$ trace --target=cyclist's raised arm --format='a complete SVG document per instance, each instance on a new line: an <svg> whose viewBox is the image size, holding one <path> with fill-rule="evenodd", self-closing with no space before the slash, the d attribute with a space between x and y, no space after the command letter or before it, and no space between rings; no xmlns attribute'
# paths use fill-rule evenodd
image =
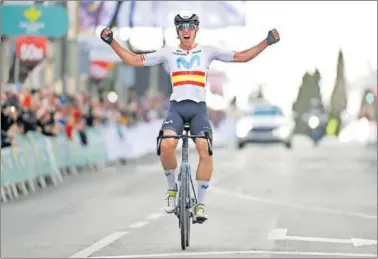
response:
<svg viewBox="0 0 378 259"><path fill-rule="evenodd" d="M138 55L126 49L121 46L114 40L111 44L111 46L113 49L124 62L131 66L135 66L139 67L144 66L153 66L164 62L166 56L165 53L165 49L163 48L151 53Z"/></svg>
<svg viewBox="0 0 378 259"><path fill-rule="evenodd" d="M269 46L276 43L280 40L279 32L275 29L274 29L270 31L269 30L267 38L263 40L263 41L253 47L240 52L236 52L234 58L233 62L247 62L253 59L257 56Z"/></svg>
<svg viewBox="0 0 378 259"><path fill-rule="evenodd" d="M141 67L139 66L152 66L163 62L165 57L165 53L164 48L156 52L144 55L138 55L122 47L117 41L113 39L113 32L109 28L105 28L101 33L100 38L105 42L111 46L112 48L122 60L126 65Z"/></svg>
<svg viewBox="0 0 378 259"><path fill-rule="evenodd" d="M269 46L279 41L280 40L278 32L275 29L270 31L269 30L268 37L254 47L238 52L233 52L214 48L213 51L213 59L216 60L227 62L247 62L251 60L257 56Z"/></svg>
<svg viewBox="0 0 378 259"><path fill-rule="evenodd" d="M253 59L257 56L264 50L268 47L268 45L267 40L265 40L256 45L251 48L244 50L245 51L235 52L233 62L247 62Z"/></svg>
<svg viewBox="0 0 378 259"><path fill-rule="evenodd" d="M257 56L259 54L267 47L266 40L253 47L246 50L242 51L239 52L235 51L226 50L218 48L211 48L212 51L211 60L216 60L226 62L247 62L251 60Z"/></svg>
<svg viewBox="0 0 378 259"><path fill-rule="evenodd" d="M113 40L110 45L112 48L122 60L124 63L130 66L134 66L139 67L144 66L143 61L143 55L138 55L122 47L119 43L114 40Z"/></svg>

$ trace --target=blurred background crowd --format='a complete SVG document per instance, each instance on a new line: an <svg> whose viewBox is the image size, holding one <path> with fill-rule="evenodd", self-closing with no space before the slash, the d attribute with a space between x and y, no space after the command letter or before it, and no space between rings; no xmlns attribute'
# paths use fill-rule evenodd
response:
<svg viewBox="0 0 378 259"><path fill-rule="evenodd" d="M7 91L2 94L1 103L2 107L1 116L1 139L2 147L6 147L17 143L13 142L14 134L25 134L29 131L37 131L41 133L45 136L54 136L61 132L65 132L69 138L72 138L72 132L77 129L85 144L85 128L107 123L112 122L130 126L138 122L143 121L147 122L154 119L164 118L165 114L165 108L166 104L162 98L151 98L147 100L138 100L132 93L127 103L121 104L104 99L94 100L84 94L69 95L65 96L56 93L53 88L44 88L42 89L24 89L16 91Z"/></svg>
<svg viewBox="0 0 378 259"><path fill-rule="evenodd" d="M58 133L63 132L71 139L74 129L79 133L83 144L86 144L85 128L92 127L109 123L115 123L126 126L131 127L139 122L148 122L153 120L165 118L168 105L168 100L161 97L142 98L138 98L134 91L130 91L127 102L120 103L113 99L117 95L111 91L107 98L92 99L88 94L82 93L71 95L66 95L58 94L52 87L48 87L41 89L26 89L22 88L17 90L4 91L1 96L1 147L17 146L17 142L13 139L16 134L25 134L29 131L37 131L48 137L56 136ZM224 116L224 112L217 112L209 109L209 115L212 121L216 125Z"/></svg>

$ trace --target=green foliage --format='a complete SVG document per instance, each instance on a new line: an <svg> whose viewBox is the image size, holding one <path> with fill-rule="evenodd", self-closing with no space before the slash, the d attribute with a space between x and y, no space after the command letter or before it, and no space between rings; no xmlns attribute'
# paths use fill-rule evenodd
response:
<svg viewBox="0 0 378 259"><path fill-rule="evenodd" d="M339 119L342 112L346 109L347 105L346 81L345 74L345 70L344 59L342 51L340 50L338 55L337 72L335 85L331 96L330 103L330 117L334 118Z"/></svg>
<svg viewBox="0 0 378 259"><path fill-rule="evenodd" d="M307 126L306 122L302 120L304 114L308 112L310 108L310 104L312 99L318 99L321 103L321 95L319 85L321 80L321 76L319 71L320 70L316 69L313 75L307 72L303 75L302 82L301 86L300 86L296 100L293 105L293 110L296 115L296 126L295 133L300 134L306 134Z"/></svg>

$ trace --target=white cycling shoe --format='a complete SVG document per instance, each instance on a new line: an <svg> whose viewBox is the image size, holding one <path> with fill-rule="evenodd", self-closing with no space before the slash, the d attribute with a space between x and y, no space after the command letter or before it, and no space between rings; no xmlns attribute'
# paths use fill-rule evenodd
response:
<svg viewBox="0 0 378 259"><path fill-rule="evenodd" d="M168 190L164 201L164 209L166 213L173 213L176 209L176 197L177 191L175 190Z"/></svg>
<svg viewBox="0 0 378 259"><path fill-rule="evenodd" d="M203 204L197 204L194 209L195 216L197 221L199 222L203 222L207 220L208 219L207 210L206 206Z"/></svg>

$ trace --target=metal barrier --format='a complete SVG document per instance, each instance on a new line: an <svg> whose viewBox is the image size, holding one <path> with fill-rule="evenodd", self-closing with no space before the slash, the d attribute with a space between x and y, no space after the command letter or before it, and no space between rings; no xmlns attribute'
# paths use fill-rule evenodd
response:
<svg viewBox="0 0 378 259"><path fill-rule="evenodd" d="M101 130L97 128L91 128L86 130L88 141L88 145L84 146L80 143L79 134L75 133L73 139L69 140L64 133L54 137L46 137L39 133L31 132L23 136L16 136L16 140L20 146L1 149L1 201L6 202L10 199L17 198L20 194L26 195L30 192L35 192L37 188L44 188L49 184L57 185L58 183L63 181L63 177L67 174L77 174L77 167L88 167L91 171L95 167L101 167L107 160L107 152Z"/></svg>
<svg viewBox="0 0 378 259"><path fill-rule="evenodd" d="M65 176L77 174L79 169L86 168L92 171L95 169L100 170L109 163L115 163L125 159L135 159L156 151L156 137L164 120L156 120L148 123L143 122L131 127L121 126L113 124L102 125L97 128L90 128L86 130L87 140L87 145L81 145L79 133L74 133L73 139L69 140L64 133L54 137L46 137L39 133L35 132L30 132L26 135L15 136L19 147L5 148L1 149L1 200L5 202L10 199L16 198L20 195L26 195L30 192L34 192L39 188L44 188L50 184L55 185L63 181ZM233 139L234 129L234 120L224 120L218 128L214 128L214 147L222 146ZM194 144L189 141L189 147L194 149Z"/></svg>

